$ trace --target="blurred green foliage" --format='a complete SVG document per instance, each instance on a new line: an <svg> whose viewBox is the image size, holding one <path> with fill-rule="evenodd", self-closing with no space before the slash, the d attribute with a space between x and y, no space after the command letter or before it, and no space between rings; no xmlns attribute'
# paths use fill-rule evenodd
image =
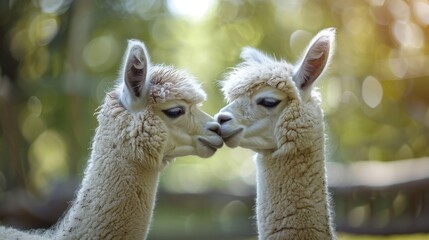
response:
<svg viewBox="0 0 429 240"><path fill-rule="evenodd" d="M349 0L288 1L274 0L211 0L207 1L177 0L158 1L154 0L93 1L75 0L34 0L30 1L1 1L0 10L1 67L0 72L0 192L16 187L25 187L34 192L47 192L55 182L80 177L88 156L90 140L96 126L94 111L116 79L127 39L135 38L143 40L148 48L153 62L170 64L187 70L199 78L208 94L208 100L203 107L209 114L215 114L224 104L218 82L226 71L239 62L240 49L245 46L254 46L276 57L295 62L312 37L322 28L333 27L337 29L336 52L327 77L319 83L326 115L329 157L333 161L352 162L358 160L373 160L388 161L429 155L429 57L429 5L428 1L378 0L357 1ZM223 148L212 158L204 160L193 157L180 158L164 172L161 184L163 190L175 193L200 193L212 190L219 190L238 195L248 194L254 187L254 169L251 152L243 149L231 149Z"/></svg>

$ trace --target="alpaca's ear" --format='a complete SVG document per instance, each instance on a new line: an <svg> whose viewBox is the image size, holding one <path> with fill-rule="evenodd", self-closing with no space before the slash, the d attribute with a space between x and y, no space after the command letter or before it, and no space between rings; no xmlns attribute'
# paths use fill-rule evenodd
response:
<svg viewBox="0 0 429 240"><path fill-rule="evenodd" d="M137 40L129 40L127 49L125 54L123 67L122 72L122 79L123 83L121 84L122 90L120 94L120 99L125 108L131 111L138 111L146 105L150 84L148 73L150 65L150 61L145 45L141 42Z"/></svg>
<svg viewBox="0 0 429 240"><path fill-rule="evenodd" d="M243 60L252 62L256 62L260 63L269 61L273 61L272 60L271 58L260 51L254 48L250 47L243 47L240 56Z"/></svg>
<svg viewBox="0 0 429 240"><path fill-rule="evenodd" d="M294 67L294 74L293 78L296 84L301 91L306 91L311 88L312 84L319 78L327 67L329 63L333 53L334 47L335 29L333 28L323 30L316 35L308 46L300 63Z"/></svg>

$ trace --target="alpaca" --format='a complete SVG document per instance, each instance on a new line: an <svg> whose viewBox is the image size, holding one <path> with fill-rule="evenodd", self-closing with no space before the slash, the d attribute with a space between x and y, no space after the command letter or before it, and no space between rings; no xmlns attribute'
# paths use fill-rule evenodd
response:
<svg viewBox="0 0 429 240"><path fill-rule="evenodd" d="M199 109L199 104L205 100L206 95L194 78L185 72L163 65L151 65L144 44L136 40L130 40L124 58L124 62L117 86L107 95L97 114L98 126L92 144L92 151L80 189L68 212L56 226L38 235L34 232L29 233L2 227L0 231L0 239L146 239L155 203L155 199L160 171L176 157L188 155L197 155L201 157L209 157L224 144L218 133L219 125L212 117Z"/></svg>
<svg viewBox="0 0 429 240"><path fill-rule="evenodd" d="M324 131L323 116L317 91L313 89L314 82L322 76L333 54L335 29L325 29L315 36L305 52L301 61L294 66L282 60L278 61L252 48L244 48L240 56L244 61L226 76L222 84L222 90L228 103L215 117L221 125L221 135L226 145L232 148L239 146L256 151L257 187L256 214L259 239L336 239L332 224L327 190L324 154Z"/></svg>

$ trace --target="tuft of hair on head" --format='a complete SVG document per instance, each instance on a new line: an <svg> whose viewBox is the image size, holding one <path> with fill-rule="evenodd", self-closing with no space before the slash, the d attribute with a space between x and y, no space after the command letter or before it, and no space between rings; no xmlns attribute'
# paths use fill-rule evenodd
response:
<svg viewBox="0 0 429 240"><path fill-rule="evenodd" d="M150 59L146 48L143 42L133 39L128 41L128 45L124 55L123 64L120 75L121 75L120 81L120 101L126 109L132 112L136 112L145 107L150 89L150 78L149 74L150 64Z"/></svg>
<svg viewBox="0 0 429 240"><path fill-rule="evenodd" d="M267 62L271 62L274 60L262 52L252 47L243 47L241 51L240 58L244 60L244 61L262 63Z"/></svg>
<svg viewBox="0 0 429 240"><path fill-rule="evenodd" d="M333 55L335 44L334 45L335 37L335 28L329 28L321 31L314 37L304 52L303 56L299 62L295 65L293 79L298 88L305 95L311 91L312 87L316 81L318 79L322 76L328 67Z"/></svg>

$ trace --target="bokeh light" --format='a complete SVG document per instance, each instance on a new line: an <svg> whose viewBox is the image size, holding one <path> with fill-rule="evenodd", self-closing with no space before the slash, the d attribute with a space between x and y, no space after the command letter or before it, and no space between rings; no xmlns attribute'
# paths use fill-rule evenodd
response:
<svg viewBox="0 0 429 240"><path fill-rule="evenodd" d="M35 186L46 191L50 190L49 187L52 187L51 183L59 181L67 176L67 152L68 152L66 143L61 135L56 131L51 129L43 132L31 145L29 151L29 160L33 168L31 173Z"/></svg>
<svg viewBox="0 0 429 240"><path fill-rule="evenodd" d="M375 78L371 76L368 76L368 77L364 79L362 86L362 97L364 101L369 107L373 108L377 107L380 103L382 99L383 93L383 89L379 81Z"/></svg>
<svg viewBox="0 0 429 240"><path fill-rule="evenodd" d="M167 0L167 7L170 12L175 15L182 17L186 17L191 19L192 20L199 20L206 16L209 12L216 4L217 0Z"/></svg>
<svg viewBox="0 0 429 240"><path fill-rule="evenodd" d="M6 1L0 8L1 51L0 84L0 198L16 189L24 189L32 195L48 194L52 185L81 178L89 156L92 137L97 125L94 113L107 93L114 85L128 39L139 39L144 41L154 64L168 64L184 69L197 77L208 94L208 101L201 107L213 116L225 103L218 83L239 61L240 50L245 46L251 46L292 64L298 61L311 38L322 28L336 27L336 47L334 56L325 77L316 83L321 92L326 125L328 161L351 164L357 161L393 162L399 160L429 156L429 67L429 2L424 0L369 0L365 1L341 0L316 1L250 0L167 0L81 1L59 0L35 0L30 2ZM208 159L180 157L163 171L160 184L160 193L184 197L186 209L179 209L168 199L156 213L160 220L155 219L154 230L165 234L165 226L191 234L196 232L195 225L201 233L218 227L218 231L224 233L234 232L233 227L252 229L239 221L249 220L255 193L255 165L253 161L254 152L242 148L230 149L225 147ZM371 214L372 205L354 195L352 200L359 203L349 207L350 211L339 217L351 226L362 227L374 217L374 226L384 227L389 219L410 213L410 200L406 192L401 191L395 196L370 196L371 201L386 197L392 200L375 207L380 211L377 216ZM209 198L207 205L195 204L195 196L206 197L216 193L219 198ZM352 201L342 200L337 203L338 209ZM378 182L388 178L380 172Z"/></svg>
<svg viewBox="0 0 429 240"><path fill-rule="evenodd" d="M107 70L113 67L113 66L121 57L117 42L113 37L105 35L92 39L86 46L83 51L83 59L86 65L92 70L98 72L102 72Z"/></svg>

